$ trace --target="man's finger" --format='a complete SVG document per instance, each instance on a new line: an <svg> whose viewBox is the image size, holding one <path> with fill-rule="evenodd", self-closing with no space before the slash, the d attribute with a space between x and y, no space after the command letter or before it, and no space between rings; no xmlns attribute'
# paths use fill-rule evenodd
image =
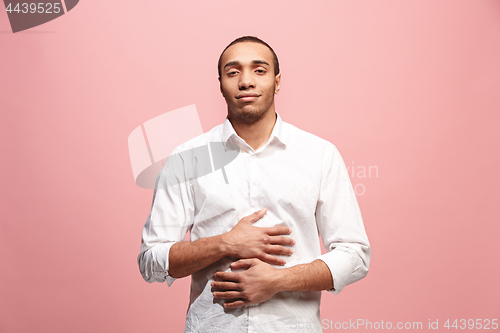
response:
<svg viewBox="0 0 500 333"><path fill-rule="evenodd" d="M286 227L282 226L277 226L275 227L268 227L263 229L265 229L264 231L270 236L288 235L292 232L291 228Z"/></svg>
<svg viewBox="0 0 500 333"><path fill-rule="evenodd" d="M255 264L255 259L241 259L237 261L232 263L230 266L232 267L230 268L247 268Z"/></svg>
<svg viewBox="0 0 500 333"><path fill-rule="evenodd" d="M284 255L288 255L288 256L293 254L293 250L289 248L279 245L270 245L266 247L266 252L269 254L273 253L274 254Z"/></svg>
<svg viewBox="0 0 500 333"><path fill-rule="evenodd" d="M222 292L214 292L213 294L214 298L223 299L235 299L242 298L242 293L239 291L224 291Z"/></svg>
<svg viewBox="0 0 500 333"><path fill-rule="evenodd" d="M239 284L234 282L227 282L219 281L215 281L211 283L212 288L215 289L212 291L241 291L241 288Z"/></svg>
<svg viewBox="0 0 500 333"><path fill-rule="evenodd" d="M282 245L288 245L290 246L295 245L295 240L289 237L283 236L270 236L270 244L277 245L275 244Z"/></svg>
<svg viewBox="0 0 500 333"><path fill-rule="evenodd" d="M266 262L270 264L284 266L286 263L286 261L284 260L268 254L263 254L259 259Z"/></svg>
<svg viewBox="0 0 500 333"><path fill-rule="evenodd" d="M264 216L267 211L267 207L260 210L253 213L254 214L249 215L250 219L251 222L253 223L259 220Z"/></svg>
<svg viewBox="0 0 500 333"><path fill-rule="evenodd" d="M244 306L248 304L248 302L240 300L239 300L232 302L224 303L224 307L231 308L235 308Z"/></svg>
<svg viewBox="0 0 500 333"><path fill-rule="evenodd" d="M216 272L214 275L214 280L219 281L226 281L239 282L238 277L238 273L230 272Z"/></svg>

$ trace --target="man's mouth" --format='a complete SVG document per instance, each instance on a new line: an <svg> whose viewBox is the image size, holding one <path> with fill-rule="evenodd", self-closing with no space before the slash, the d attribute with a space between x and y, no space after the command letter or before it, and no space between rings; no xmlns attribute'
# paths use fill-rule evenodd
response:
<svg viewBox="0 0 500 333"><path fill-rule="evenodd" d="M255 101L260 95L252 93L244 93L236 96L236 100L237 99L244 102L248 102Z"/></svg>

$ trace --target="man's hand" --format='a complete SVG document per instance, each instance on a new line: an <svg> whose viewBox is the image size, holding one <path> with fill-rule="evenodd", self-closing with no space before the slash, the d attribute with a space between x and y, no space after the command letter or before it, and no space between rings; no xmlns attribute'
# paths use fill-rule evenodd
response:
<svg viewBox="0 0 500 333"><path fill-rule="evenodd" d="M242 259L231 264L232 270L241 269L247 269L240 272L216 272L214 275L214 280L211 284L214 298L223 299L225 307L234 308L263 302L273 297L276 293L284 291L305 292L327 290L332 290L334 285L331 273L326 263L319 259L307 264L301 264L288 268L280 269L276 269L270 265L257 259Z"/></svg>
<svg viewBox="0 0 500 333"><path fill-rule="evenodd" d="M295 245L294 239L280 235L287 235L291 233L291 229L287 227L256 227L252 224L263 217L267 211L267 207L263 209L243 218L227 233L222 235L223 237L222 241L226 246L228 255L241 259L257 258L268 263L278 265L286 265L285 261L270 254L291 255L294 251L282 245Z"/></svg>
<svg viewBox="0 0 500 333"><path fill-rule="evenodd" d="M192 242L177 242L172 245L169 252L169 275L174 278L180 278L190 275L227 256L234 257L240 259L258 258L269 263L279 265L284 265L285 261L270 254L292 255L292 250L283 245L294 245L294 240L288 237L283 236L291 233L291 229L287 227L272 227L262 228L251 225L264 216L268 208L265 208L241 219L229 232L223 234L210 237L204 237Z"/></svg>
<svg viewBox="0 0 500 333"><path fill-rule="evenodd" d="M228 308L234 308L264 302L276 294L279 290L280 269L275 269L270 265L257 259L242 259L231 264L231 269L247 269L240 272L216 272L214 275L214 281L211 285L215 292L213 294L214 298L222 299L226 300L224 306Z"/></svg>

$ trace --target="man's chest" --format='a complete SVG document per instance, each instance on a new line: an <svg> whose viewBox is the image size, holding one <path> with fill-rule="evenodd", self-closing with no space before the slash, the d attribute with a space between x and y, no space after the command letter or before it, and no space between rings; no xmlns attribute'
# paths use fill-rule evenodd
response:
<svg viewBox="0 0 500 333"><path fill-rule="evenodd" d="M266 216L256 223L257 226L294 225L293 219L309 218L314 215L319 194L321 178L320 161L315 155L303 156L278 151L271 155L260 156L242 153L234 160L224 168L228 183L226 183L222 171L218 170L206 176L201 177L191 182L190 186L194 201L195 214L192 235L196 238L211 236L229 231L241 218L265 207L269 208Z"/></svg>

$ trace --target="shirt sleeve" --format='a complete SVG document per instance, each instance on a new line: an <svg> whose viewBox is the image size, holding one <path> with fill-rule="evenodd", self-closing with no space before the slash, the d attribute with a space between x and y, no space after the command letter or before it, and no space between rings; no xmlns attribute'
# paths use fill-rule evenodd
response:
<svg viewBox="0 0 500 333"><path fill-rule="evenodd" d="M191 227L194 215L194 203L189 181L186 180L185 170L181 156L176 148L168 159L158 176L156 180L151 210L143 229L142 236L141 250L137 260L142 277L149 283L166 281L169 287L175 279L169 275L169 252L172 245L176 242L183 241L188 231Z"/></svg>
<svg viewBox="0 0 500 333"><path fill-rule="evenodd" d="M328 142L323 153L321 186L315 214L318 227L325 248L328 252L316 258L325 262L330 270L335 288L327 291L337 294L347 285L355 282L365 277L368 272L371 254L371 248L365 231L361 214L357 200L351 184L345 164L337 148L332 144Z"/></svg>

